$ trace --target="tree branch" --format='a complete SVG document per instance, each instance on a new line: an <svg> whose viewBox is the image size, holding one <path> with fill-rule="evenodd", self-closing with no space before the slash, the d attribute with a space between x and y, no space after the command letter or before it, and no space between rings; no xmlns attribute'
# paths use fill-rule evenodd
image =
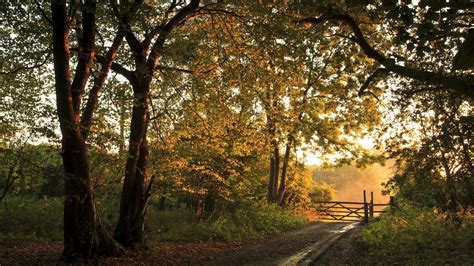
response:
<svg viewBox="0 0 474 266"><path fill-rule="evenodd" d="M388 73L389 71L385 68L379 68L376 70L370 75L369 76L364 83L363 83L358 92L358 96L360 97L366 93L371 93L367 91L367 89L372 82L381 75L384 75Z"/></svg>
<svg viewBox="0 0 474 266"><path fill-rule="evenodd" d="M41 8L41 6L37 0L34 0L35 3L37 7L40 11L44 19L49 23L51 24L49 25L53 25L53 23L51 19L47 16L44 10L44 9Z"/></svg>
<svg viewBox="0 0 474 266"><path fill-rule="evenodd" d="M89 93L88 101L84 110L81 117L81 133L85 141L87 139L91 124L92 124L92 118L93 114L96 109L98 102L99 93L105 82L107 78L109 71L116 56L118 50L122 44L123 40L123 33L120 29L113 41L112 45L109 49L102 63L102 67L98 77L94 79L94 84Z"/></svg>
<svg viewBox="0 0 474 266"><path fill-rule="evenodd" d="M25 70L29 70L41 67L45 65L49 60L51 56L52 52L51 48L50 50L49 48L46 57L42 60L37 60L37 62L35 62L35 64L29 66L25 66L19 67L13 70L9 71L0 71L0 75L8 75L15 74L21 71Z"/></svg>
<svg viewBox="0 0 474 266"><path fill-rule="evenodd" d="M185 20L195 12L199 6L200 0L191 0L189 4L184 7L174 16L162 27L160 25L160 34L158 38L153 45L148 58L147 64L150 69L154 69L159 55L169 33L183 21Z"/></svg>
<svg viewBox="0 0 474 266"><path fill-rule="evenodd" d="M389 71L399 75L421 81L439 85L445 88L449 88L464 96L474 99L474 75L460 76L446 75L442 73L422 70L396 64L395 61L386 57L373 48L367 41L358 25L350 15L344 13L332 15L325 14L317 18L311 17L297 21L307 26L311 26L313 24L321 24L328 21L339 21L344 23L350 27L354 35L353 41L358 44L367 56L375 60L382 65Z"/></svg>
<svg viewBox="0 0 474 266"><path fill-rule="evenodd" d="M86 0L82 9L82 37L81 39L77 65L74 78L71 87L73 106L75 115L79 116L81 101L83 92L88 80L93 61L94 55L95 33L95 8L96 2L93 0Z"/></svg>

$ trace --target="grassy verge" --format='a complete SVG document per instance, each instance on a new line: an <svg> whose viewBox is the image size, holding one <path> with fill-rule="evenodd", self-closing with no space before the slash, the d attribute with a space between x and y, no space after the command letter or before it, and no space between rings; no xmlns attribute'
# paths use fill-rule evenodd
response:
<svg viewBox="0 0 474 266"><path fill-rule="evenodd" d="M461 221L455 221L446 217L445 213L439 213L430 209L418 207L403 201L396 213L383 215L380 220L369 225L361 234L359 240L367 252L361 259L361 264L391 264L414 265L473 265L474 261L474 217L469 214L464 214Z"/></svg>
<svg viewBox="0 0 474 266"><path fill-rule="evenodd" d="M261 204L256 204L239 208L231 212L225 212L209 220L198 222L194 221L192 212L188 209L176 209L172 211L159 211L150 206L147 219L147 234L150 239L174 241L204 241L213 239L218 240L236 240L256 238L303 226L308 223L307 219L271 205ZM20 197L10 197L0 203L0 239L29 239L62 240L62 216L63 204L62 199L56 198L35 199ZM97 200L101 214L101 218L106 227L112 230L116 222L118 211L118 202L113 198Z"/></svg>
<svg viewBox="0 0 474 266"><path fill-rule="evenodd" d="M258 238L268 235L273 234L302 226L308 223L307 219L276 207L263 204L238 209L231 213L224 213L213 219L207 221L195 222L192 219L192 213L187 210L182 210L158 212L154 211L150 213L148 219L149 235L153 238L162 240L181 241L203 241L212 239L219 240L236 240Z"/></svg>

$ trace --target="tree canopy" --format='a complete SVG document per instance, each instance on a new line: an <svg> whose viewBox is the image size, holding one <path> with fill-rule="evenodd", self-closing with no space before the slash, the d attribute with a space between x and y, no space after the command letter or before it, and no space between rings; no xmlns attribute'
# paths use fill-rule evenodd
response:
<svg viewBox="0 0 474 266"><path fill-rule="evenodd" d="M0 40L0 151L5 162L0 170L0 200L10 193L25 191L20 181L32 175L18 170L29 158L41 157L43 146L60 150L64 172L59 179L57 168L47 177L48 182L64 182L64 258L68 261L100 255L121 255L124 247L134 247L145 243L145 222L149 201L159 196L161 202L183 203L193 207L195 220L210 218L217 211L253 201L266 201L284 208L299 208L320 197L331 195L330 186L313 183L300 155L303 149L326 156L337 155L337 163L365 165L391 158L397 159L397 174L387 183L387 190L412 199L428 198L427 204L453 211L473 206L472 124L472 104L474 88L473 57L473 3L469 1L331 1L160 1L35 0L26 2L8 1L1 5ZM112 191L120 197L120 208L113 238L105 229L96 210L94 192ZM369 135L377 139L378 150L365 148L358 141ZM46 162L44 167L54 169L59 164ZM30 146L42 142L37 150Z"/></svg>

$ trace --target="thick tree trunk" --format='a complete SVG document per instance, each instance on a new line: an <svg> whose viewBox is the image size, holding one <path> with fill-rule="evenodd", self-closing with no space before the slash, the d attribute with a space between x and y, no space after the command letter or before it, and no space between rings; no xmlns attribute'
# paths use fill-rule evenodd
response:
<svg viewBox="0 0 474 266"><path fill-rule="evenodd" d="M119 16L119 20L126 29L124 33L128 44L134 56L135 62L135 70L132 72L117 64L111 66L128 79L133 87L134 93L134 105L132 111L132 118L130 131L129 152L125 171L125 175L121 199L119 220L115 230L115 238L121 243L127 246L133 246L139 242L142 243L144 239L144 235L143 230L146 211L146 207L152 182L148 181L148 188L144 190L147 179L146 171L148 158L148 149L146 141L146 133L148 125L148 103L150 91L150 86L158 59L161 55L164 45L169 33L176 27L185 21L188 17L192 15L199 6L200 0L191 0L187 5L179 10L167 23L163 23L159 28L159 31L152 31L145 34L145 38L142 42L137 38L131 29L128 15ZM119 14L117 3L112 2L113 7ZM142 1L137 1L137 8ZM152 46L152 39L156 39L155 40Z"/></svg>
<svg viewBox="0 0 474 266"><path fill-rule="evenodd" d="M129 144L129 149L121 198L119 220L115 230L115 239L125 246L131 246L144 243L144 225L147 201L149 196L145 186L148 180L147 172L148 148L146 138L146 133L148 125L148 99L150 83L148 82L143 86L134 88L134 100L135 104L132 110L131 129Z"/></svg>
<svg viewBox="0 0 474 266"><path fill-rule="evenodd" d="M77 135L78 129L70 135L66 135L63 139L62 157L66 176L65 181L64 225L64 250L61 257L66 261L70 262L79 259L89 259L94 258L100 255L113 256L118 256L124 253L123 249L108 234L102 226L97 214L94 200L92 195L86 146Z"/></svg>
<svg viewBox="0 0 474 266"><path fill-rule="evenodd" d="M83 29L84 41L81 45L83 52L76 68L76 75L73 82L71 78L69 47L69 35L68 20L65 1L52 1L51 8L53 27L53 47L57 114L59 119L62 138L62 156L65 173L64 233L64 250L61 258L67 261L73 261L79 259L89 259L101 255L122 255L123 251L120 246L109 237L103 229L98 218L91 189L91 183L86 145L80 131L79 107L83 89L88 79L92 62L90 58L93 54L93 50L95 22L94 14L95 10L95 1L85 1L83 15Z"/></svg>
<svg viewBox="0 0 474 266"><path fill-rule="evenodd" d="M135 202L131 209L132 215L131 223L132 221L131 230L132 238L135 243L145 244L145 219L148 201L150 194L149 188L150 188L152 183L148 176L147 171L147 167L149 154L146 134L148 122L145 129L144 137L142 143L140 147L140 151L139 158L137 164L136 176L135 197ZM148 183L148 189L144 186Z"/></svg>

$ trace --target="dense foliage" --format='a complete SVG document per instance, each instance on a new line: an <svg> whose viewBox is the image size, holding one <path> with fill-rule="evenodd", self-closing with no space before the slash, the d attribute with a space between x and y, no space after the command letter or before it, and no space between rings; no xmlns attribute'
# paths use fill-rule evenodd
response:
<svg viewBox="0 0 474 266"><path fill-rule="evenodd" d="M64 259L68 261L100 255L123 255L121 246L132 247L145 243L146 220L160 229L150 229L153 233L166 231L166 219L183 219L213 233L202 233L214 238L241 238L279 231L303 223L287 212L312 207L313 202L332 198L342 178L361 173L349 167L334 175L330 170L317 170L317 183L299 154L303 151L319 154L322 162L353 163L360 167L389 157L396 161L396 173L387 183L387 192L455 216L472 210L474 203L473 146L473 63L473 17L471 1L249 1L151 1L39 0L35 1L6 1L0 8L0 199L4 205L18 205L26 213L57 213L47 207L39 208L34 201L47 201L59 209L57 197L64 196ZM24 229L25 234L42 236L57 220L38 224L39 229ZM368 135L377 139L377 151L365 148L359 141ZM12 213L20 222L23 214ZM107 233L115 226L113 238Z"/></svg>
<svg viewBox="0 0 474 266"><path fill-rule="evenodd" d="M472 252L474 248L474 216L469 213L460 214L462 221L451 219L450 214L443 211L430 208L417 206L410 202L399 200L397 210L393 213L389 213L382 216L379 222L372 223L362 233L359 239L367 253L358 261L362 264L374 265L382 261L388 264L406 264L410 265L431 264L472 264L474 260Z"/></svg>

